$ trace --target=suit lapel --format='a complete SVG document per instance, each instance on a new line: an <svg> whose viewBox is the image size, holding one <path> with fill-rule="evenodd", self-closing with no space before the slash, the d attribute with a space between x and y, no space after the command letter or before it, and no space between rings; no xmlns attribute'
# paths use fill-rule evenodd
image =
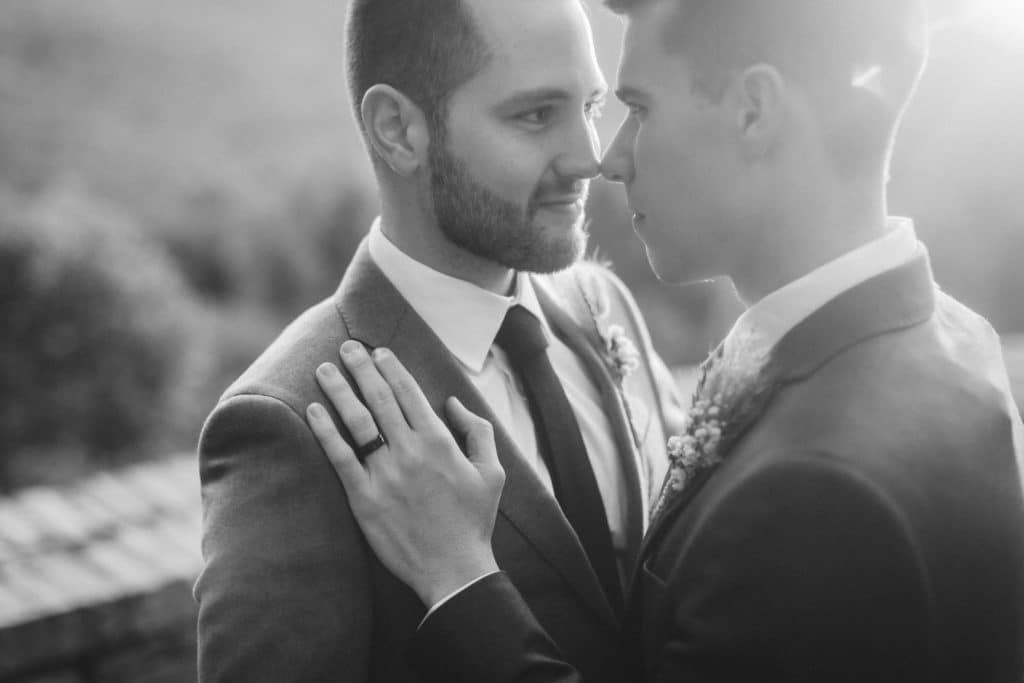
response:
<svg viewBox="0 0 1024 683"><path fill-rule="evenodd" d="M628 417L621 393L611 375L607 364L596 350L604 343L597 333L588 307L574 281L568 282L559 289L569 311L575 314L576 320L567 312L566 308L558 304L539 277L533 279L539 303L552 328L559 337L582 361L600 393L603 408L612 428L620 461L630 494L627 502L626 519L628 540L627 563L637 556L644 531L644 513L641 491L642 484L639 472L639 454L633 429ZM559 277L569 279L570 270ZM577 320L585 321L581 325Z"/></svg>
<svg viewBox="0 0 1024 683"><path fill-rule="evenodd" d="M336 296L336 305L352 337L372 348L385 346L395 353L418 382L434 410L442 416L444 401L450 396L457 396L468 409L494 424L498 457L506 473L506 481L498 511L565 580L594 611L614 627L618 621L576 536L555 501L522 456L504 426L500 424L483 397L466 376L459 363L371 260L365 242L356 253Z"/></svg>
<svg viewBox="0 0 1024 683"><path fill-rule="evenodd" d="M927 254L923 254L906 264L881 274L843 293L823 306L785 335L773 350L764 372L769 374L768 380L773 388L744 420L737 439L732 442L731 450L735 449L749 430L757 423L779 391L786 386L804 380L841 352L870 338L923 323L931 317L935 309L935 289ZM640 558L642 562L670 521L681 513L703 488L720 465L702 472L665 508L650 528L641 548Z"/></svg>

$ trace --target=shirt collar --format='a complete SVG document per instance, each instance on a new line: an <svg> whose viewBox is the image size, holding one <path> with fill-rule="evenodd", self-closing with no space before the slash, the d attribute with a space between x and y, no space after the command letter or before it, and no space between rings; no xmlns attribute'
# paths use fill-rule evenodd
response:
<svg viewBox="0 0 1024 683"><path fill-rule="evenodd" d="M369 256L413 309L425 322L454 356L474 373L481 371L507 312L512 306L521 305L539 319L546 336L550 340L550 330L544 317L530 278L523 272L516 273L513 296L501 296L463 280L442 273L414 259L401 250L385 235L377 217L371 227L368 238Z"/></svg>
<svg viewBox="0 0 1024 683"><path fill-rule="evenodd" d="M893 217L888 220L886 234L824 265L771 293L745 311L730 331L725 340L725 352L741 347L744 354L760 352L766 354L790 331L817 310L842 293L878 275L909 262L919 254L923 247L917 240L912 219Z"/></svg>

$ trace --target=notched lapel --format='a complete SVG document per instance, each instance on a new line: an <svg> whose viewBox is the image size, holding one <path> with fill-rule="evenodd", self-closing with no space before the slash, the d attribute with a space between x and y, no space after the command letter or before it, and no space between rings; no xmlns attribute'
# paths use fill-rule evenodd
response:
<svg viewBox="0 0 1024 683"><path fill-rule="evenodd" d="M617 627L619 622L598 581L574 532L555 501L520 453L513 440L454 358L429 327L413 310L371 260L364 244L356 254L337 295L336 304L351 336L372 347L386 346L398 357L417 381L435 411L443 416L443 404L448 397L455 396L470 410L494 424L497 454L507 475L498 511L562 577L584 602L609 624Z"/></svg>
<svg viewBox="0 0 1024 683"><path fill-rule="evenodd" d="M604 411L609 418L616 442L616 448L631 494L628 499L627 521L630 557L636 557L644 531L645 506L642 492L644 484L640 476L641 456L637 444L636 435L621 393L611 375L607 364L597 350L603 343L598 334L589 310L576 283L571 276L572 270L558 276L564 279L559 291L566 307L560 304L539 277L532 279L539 303L552 328L559 337L582 361L600 393Z"/></svg>

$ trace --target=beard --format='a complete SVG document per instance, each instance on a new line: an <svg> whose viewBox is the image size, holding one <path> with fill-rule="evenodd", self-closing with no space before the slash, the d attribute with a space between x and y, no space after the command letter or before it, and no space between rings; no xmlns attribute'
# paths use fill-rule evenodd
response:
<svg viewBox="0 0 1024 683"><path fill-rule="evenodd" d="M447 150L443 136L435 139L429 150L430 192L434 214L441 231L450 242L476 256L502 265L513 270L537 273L551 273L566 269L577 261L585 251L587 239L582 216L570 227L541 225L536 220L538 206L535 195L524 208L501 197L476 181L466 163Z"/></svg>

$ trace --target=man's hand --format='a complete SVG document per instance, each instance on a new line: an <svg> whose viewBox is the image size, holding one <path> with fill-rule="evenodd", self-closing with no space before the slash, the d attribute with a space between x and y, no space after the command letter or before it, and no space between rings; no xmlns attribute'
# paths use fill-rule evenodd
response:
<svg viewBox="0 0 1024 683"><path fill-rule="evenodd" d="M372 358L358 342L348 341L341 347L342 361L355 380L367 404L361 402L337 367L327 362L317 369L318 382L333 404L357 445L371 443L380 433L387 442L360 462L339 432L324 407L316 403L309 405L307 419L346 489L354 515L373 550L385 566L417 593L428 609L463 586L498 569L490 544L505 474L497 458L491 424L466 409L456 398L450 398L444 407L455 436L434 412L416 382L392 353L385 349L376 349ZM455 437L467 445L463 454Z"/></svg>

